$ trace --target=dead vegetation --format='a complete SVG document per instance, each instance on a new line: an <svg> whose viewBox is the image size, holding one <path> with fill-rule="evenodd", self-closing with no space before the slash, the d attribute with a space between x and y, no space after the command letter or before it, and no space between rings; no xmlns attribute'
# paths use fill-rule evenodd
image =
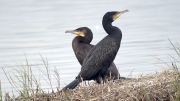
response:
<svg viewBox="0 0 180 101"><path fill-rule="evenodd" d="M122 80L110 81L105 84L97 84L93 82L91 83L87 86L86 85L82 86L82 83L80 86L73 90L69 90L65 92L61 92L61 91L55 93L45 94L36 94L35 96L31 97L24 97L20 96L11 100L18 101L179 101L180 99L180 77L179 72L172 71L168 70L166 70L162 72L161 73L149 74L145 76L139 76L141 77L126 80Z"/></svg>
<svg viewBox="0 0 180 101"><path fill-rule="evenodd" d="M141 76L141 77L128 80L121 80L111 81L105 84L100 84L100 85L93 83L92 83L88 86L83 87L81 86L74 90L70 90L66 92L61 92L55 93L50 96L48 96L51 100L52 101L64 101L68 100L77 101L176 101L174 100L179 101L180 97L180 79L178 74L172 71L167 70L160 73L153 74L149 74L145 76ZM47 101L49 100L45 99L43 99Z"/></svg>

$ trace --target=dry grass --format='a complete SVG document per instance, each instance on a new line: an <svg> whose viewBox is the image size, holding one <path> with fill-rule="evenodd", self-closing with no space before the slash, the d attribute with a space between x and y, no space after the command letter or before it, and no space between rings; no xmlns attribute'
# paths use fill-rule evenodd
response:
<svg viewBox="0 0 180 101"><path fill-rule="evenodd" d="M167 70L160 73L153 74L149 74L145 76L140 76L140 77L127 80L121 80L111 81L105 84L99 84L101 85L94 83L94 82L87 86L80 86L73 90L69 90L65 92L59 92L48 94L42 94L35 96L34 96L33 100L27 99L22 99L17 101L180 101L180 75L176 72L168 70Z"/></svg>
<svg viewBox="0 0 180 101"><path fill-rule="evenodd" d="M65 100L72 101L121 101L176 101L174 100L179 101L180 99L180 80L179 76L176 72L167 70L160 73L152 74L150 74L129 80L121 80L111 81L105 84L100 84L100 85L93 83L92 83L88 86L83 87L81 86L74 90L70 90L65 92L60 92L49 95L48 98L52 101L67 101ZM41 101L48 101L46 97ZM178 82L174 82L178 79Z"/></svg>

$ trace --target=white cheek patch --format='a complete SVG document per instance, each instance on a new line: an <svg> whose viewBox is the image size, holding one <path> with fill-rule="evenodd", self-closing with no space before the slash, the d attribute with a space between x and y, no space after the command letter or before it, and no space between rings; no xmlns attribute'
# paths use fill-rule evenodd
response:
<svg viewBox="0 0 180 101"><path fill-rule="evenodd" d="M86 35L83 33L81 33L80 36L84 37Z"/></svg>

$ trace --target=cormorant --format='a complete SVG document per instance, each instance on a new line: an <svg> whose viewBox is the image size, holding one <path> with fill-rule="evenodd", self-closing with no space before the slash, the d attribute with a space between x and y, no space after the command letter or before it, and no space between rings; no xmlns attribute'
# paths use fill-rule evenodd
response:
<svg viewBox="0 0 180 101"><path fill-rule="evenodd" d="M110 66L115 58L118 51L119 50L122 37L122 33L120 29L118 27L112 26L112 22L117 19L120 15L126 12L128 12L128 10L125 10L120 12L116 11L107 12L103 17L102 24L104 29L107 33L108 35L102 39L99 43L92 48L84 60L82 65L81 70L77 77L71 83L67 85L62 89L63 91L67 89L73 89L81 82L85 80L91 80L98 76L104 77L103 76Z"/></svg>
<svg viewBox="0 0 180 101"><path fill-rule="evenodd" d="M93 47L95 45L90 44L90 42L91 42L93 38L93 34L91 30L87 27L82 27L78 28L74 30L69 30L64 33L71 33L77 35L73 40L72 43L72 47L77 59L82 66L82 64L85 58L89 52ZM112 63L110 67L103 76L104 77L105 77L104 79L102 78L100 77L95 77L94 79L97 83L101 83L101 79L102 79L104 80L103 81L104 83L106 79L108 80L112 79L114 80L119 78L120 76L120 75L117 68L116 67L114 63Z"/></svg>

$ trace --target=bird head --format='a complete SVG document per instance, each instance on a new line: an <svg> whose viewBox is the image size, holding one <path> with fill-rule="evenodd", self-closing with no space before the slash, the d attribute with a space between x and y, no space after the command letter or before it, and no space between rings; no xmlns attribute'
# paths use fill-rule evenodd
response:
<svg viewBox="0 0 180 101"><path fill-rule="evenodd" d="M74 30L68 30L64 33L68 33L75 34L75 35L84 37L85 35L83 30L81 29L83 28L78 28Z"/></svg>
<svg viewBox="0 0 180 101"><path fill-rule="evenodd" d="M118 17L127 12L129 11L127 10L125 10L120 12L118 11L114 11L108 12L103 16L103 20L109 20L111 22L115 21Z"/></svg>
<svg viewBox="0 0 180 101"><path fill-rule="evenodd" d="M74 34L78 36L85 37L86 38L87 37L92 38L93 37L92 32L88 27L80 27L74 30L68 30L64 33L70 33Z"/></svg>

